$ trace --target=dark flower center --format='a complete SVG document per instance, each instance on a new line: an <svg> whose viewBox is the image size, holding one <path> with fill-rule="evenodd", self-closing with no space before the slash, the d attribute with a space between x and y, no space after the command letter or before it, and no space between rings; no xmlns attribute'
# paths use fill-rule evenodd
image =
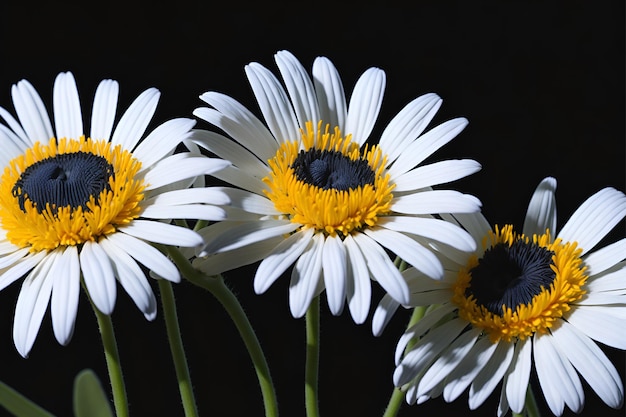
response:
<svg viewBox="0 0 626 417"><path fill-rule="evenodd" d="M516 240L511 246L506 243L499 243L486 251L478 265L470 270L471 282L465 293L468 298L472 294L478 303L494 314L503 315L503 306L514 310L520 305L529 304L536 295L549 288L556 276L555 272L551 268L553 253L545 248L523 240Z"/></svg>
<svg viewBox="0 0 626 417"><path fill-rule="evenodd" d="M340 191L347 191L351 189L356 189L367 184L374 185L375 173L366 161L362 159L351 160L351 159L339 152L316 149L310 149L307 151L300 151L300 152L291 166L294 170L296 176L299 180L315 186L325 190L330 189L334 189Z"/></svg>
<svg viewBox="0 0 626 417"><path fill-rule="evenodd" d="M12 189L13 195L18 198L20 208L25 212L25 201L29 199L40 213L45 210L48 203L54 214L59 207L69 206L73 209L80 207L84 209L91 196L97 197L104 190L110 190L109 179L114 173L113 168L106 159L100 156L85 152L77 152L57 155L34 163L24 170Z"/></svg>

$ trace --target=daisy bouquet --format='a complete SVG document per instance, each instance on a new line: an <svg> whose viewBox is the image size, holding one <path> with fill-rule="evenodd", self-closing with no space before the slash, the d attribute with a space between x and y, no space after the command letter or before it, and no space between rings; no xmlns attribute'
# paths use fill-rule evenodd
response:
<svg viewBox="0 0 626 417"><path fill-rule="evenodd" d="M625 350L626 340L620 326L626 311L626 238L605 244L605 238L626 215L626 194L609 186L585 200L562 228L556 224L556 179L546 176L531 197L522 228L488 223L477 197L451 189L448 185L482 169L474 159L436 160L436 152L462 132L469 121L460 117L429 127L443 100L436 94L426 94L411 100L377 135L373 135L383 100L387 76L379 67L366 70L347 95L337 68L325 56L314 60L311 75L290 51L275 54L279 77L260 63L250 63L244 69L260 110L260 117L235 99L217 91L204 92L192 118L174 119L148 130L159 99L158 89L145 90L117 120L118 84L112 80L102 80L95 94L90 117L85 119L73 74L59 73L54 85L52 119L34 87L25 79L12 87L15 115L0 107L0 164L4 166L0 187L0 289L22 282L15 310L13 338L18 353L27 358L49 306L56 341L64 345L71 342L81 288L86 292L98 320L112 391L104 390L89 371L77 377L75 416L131 416L110 316L119 284L149 321L158 313L152 283L158 286L185 417L200 415L178 326L173 284L184 279L213 294L231 316L249 353L259 380L266 417L280 414L269 364L242 305L223 280L229 271L254 264L251 286L261 295L280 279L289 279L288 307L294 318L306 317L305 407L307 417L318 417L319 300L325 300L332 315L343 315L345 306L355 324L363 324L372 310L372 333L380 336L399 308L413 310L411 321L397 343L395 372L389 376L392 394L383 416L397 416L402 403L420 404L439 395L450 403L469 390L468 408L475 409L500 386L499 403L493 415L539 415L534 396L541 393L554 416L584 408L584 382L612 409L623 406L623 380L599 345ZM0 405L19 416L51 415L23 395L1 385ZM377 306L372 309L373 285L385 292ZM534 373L539 385L530 383Z"/></svg>

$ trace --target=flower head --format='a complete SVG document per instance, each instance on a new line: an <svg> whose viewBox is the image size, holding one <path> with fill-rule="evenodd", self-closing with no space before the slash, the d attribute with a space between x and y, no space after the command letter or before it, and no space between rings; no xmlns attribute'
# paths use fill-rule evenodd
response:
<svg viewBox="0 0 626 417"><path fill-rule="evenodd" d="M404 273L413 291L411 305L432 305L425 316L402 336L396 350L397 367L394 376L394 384L405 389L408 403L419 403L442 394L446 401L454 401L469 385L469 404L472 409L480 406L502 380L502 386L498 415L502 415L510 408L516 413L522 413L532 367L536 370L541 389L552 412L561 416L565 405L578 414L585 403L581 376L607 405L618 409L623 402L623 386L616 369L594 341L625 350L626 344L621 319L626 313L626 262L626 238L595 251L591 251L626 214L626 194L611 188L606 188L593 195L580 206L560 230L556 228L555 179L546 177L538 186L529 205L522 232L516 232L512 225L490 227L482 214L453 216L481 243L474 254L460 256L449 249L441 249L450 259L444 260L447 277L435 283L411 268ZM387 300L378 307L377 332L398 305Z"/></svg>
<svg viewBox="0 0 626 417"><path fill-rule="evenodd" d="M7 125L0 124L0 164L3 168L0 189L0 290L25 275L16 305L13 340L20 354L27 356L34 342L49 302L54 333L59 343L68 344L73 331L82 280L96 307L104 314L112 313L116 298L117 279L146 317L151 320L156 314L155 298L140 264L166 279L177 282L180 278L177 268L149 242L194 247L202 243L202 237L189 229L169 224L168 218L202 218L215 221L223 218L224 210L206 203L224 204L227 200L223 194L189 188L195 178L224 167L224 162L189 152L174 153L177 147L187 140L195 123L192 119L173 119L157 127L144 137L160 96L159 91L153 88L146 90L133 102L114 127L119 86L115 80L104 80L99 84L94 98L89 136L85 132L77 87L72 73L67 72L57 75L53 89L54 129L41 97L27 80L22 80L12 87L12 96L18 120L2 107L0 113Z"/></svg>
<svg viewBox="0 0 626 417"><path fill-rule="evenodd" d="M229 167L212 175L233 186L221 188L231 199L226 219L200 231L206 241L206 247L193 262L196 267L211 275L260 261L254 280L255 292L262 293L291 266L290 309L297 318L305 313L313 297L325 289L331 313L340 314L346 299L355 322L362 323L369 312L372 279L376 280L393 298L401 302L409 302L408 287L387 252L392 253L432 278L441 279L444 270L428 244L434 240L464 251L473 251L474 240L459 227L435 217L439 213L466 213L478 211L481 203L474 197L449 190L433 190L432 187L464 177L479 170L481 165L472 160L455 160L424 164L424 160L458 134L468 124L464 118L454 119L423 133L442 102L436 94L427 94L412 101L389 123L376 143L366 144L378 116L385 86L385 72L371 67L358 79L348 105L340 76L328 58L320 57L314 61L312 79L298 60L288 51L280 51L275 56L285 87L271 71L256 62L247 65L245 70L265 120L265 124L239 102L218 92L207 92L200 98L211 106L196 109L194 114L228 134L196 130L194 142L232 163Z"/></svg>

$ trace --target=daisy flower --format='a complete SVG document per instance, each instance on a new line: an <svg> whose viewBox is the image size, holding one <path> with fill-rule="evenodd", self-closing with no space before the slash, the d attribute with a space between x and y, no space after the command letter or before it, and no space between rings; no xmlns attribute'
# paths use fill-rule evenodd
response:
<svg viewBox="0 0 626 417"><path fill-rule="evenodd" d="M502 381L498 414L503 415L510 409L516 413L522 413L533 367L541 390L552 413L561 416L565 406L577 413L582 410L584 403L583 379L609 407L620 408L623 401L623 384L617 371L596 342L619 349L626 349L626 334L623 330L623 321L626 316L626 238L592 251L626 215L626 194L609 187L597 192L583 203L559 231L556 222L555 180L549 176L540 183L531 199L521 233L509 225L490 227L482 214L454 216L482 245L477 252L469 256L453 256L446 262L446 276L440 281L425 279L416 269L406 270L416 305L431 305L424 317L400 338L396 352L397 367L393 376L395 385L405 390L407 403L420 403L442 394L446 402L455 401L469 386L469 408L474 409L481 405ZM441 253L453 254L450 249Z"/></svg>
<svg viewBox="0 0 626 417"><path fill-rule="evenodd" d="M401 302L409 301L408 287L390 256L391 252L432 278L439 279L444 275L442 265L428 246L430 241L439 241L463 251L472 251L476 245L470 235L457 226L434 217L434 213L468 213L480 210L480 202L474 197L451 190L432 190L434 186L461 178L480 170L480 165L472 160L452 160L425 164L424 160L462 131L468 121L462 118L451 120L423 133L442 102L436 94L425 94L406 105L382 132L377 144L366 144L379 113L385 85L385 73L379 68L370 68L358 79L348 105L339 73L328 58L319 57L313 62L312 79L300 62L288 51L280 51L274 56L284 84L269 70L258 63L249 63L245 71L266 124L236 100L216 92L207 92L199 97L210 106L196 109L194 115L214 125L226 134L198 130L194 136L196 143L232 163L229 167L212 175L230 185L221 188L230 198L226 219L201 231L206 241L205 248L194 261L194 266L208 274L216 274L261 260L254 278L254 289L260 295L293 265L289 290L290 311L294 317L303 317L313 297L325 289L329 307L334 315L340 314L346 300L355 323L363 323L369 311L372 279L376 280L393 298Z"/></svg>
<svg viewBox="0 0 626 417"><path fill-rule="evenodd" d="M79 97L75 80L71 73L65 72L56 77L53 90L54 128L41 97L27 80L22 80L11 88L17 119L0 107L0 115L7 125L0 123L0 164L4 167L0 184L0 290L24 276L16 305L13 334L15 346L22 356L28 356L49 303L55 338L63 345L68 343L73 332L82 282L96 307L104 314L112 313L116 298L116 279L147 318L152 320L156 313L155 297L140 264L168 280L176 282L180 280L178 269L149 242L194 247L202 243L202 237L191 230L169 224L169 218L203 218L217 221L225 215L221 208L204 203L226 203L226 196L218 192L188 188L195 178L224 167L223 161L185 152L174 154L175 149L188 138L195 123L193 119L174 119L161 124L144 137L159 100L160 92L152 87L140 94L114 126L119 88L116 81L104 80L98 85L93 104L89 136L85 135Z"/></svg>

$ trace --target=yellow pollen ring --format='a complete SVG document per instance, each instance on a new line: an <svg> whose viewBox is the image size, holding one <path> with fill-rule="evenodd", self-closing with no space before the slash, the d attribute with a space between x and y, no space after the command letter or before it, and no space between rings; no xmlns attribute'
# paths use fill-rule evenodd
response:
<svg viewBox="0 0 626 417"><path fill-rule="evenodd" d="M115 232L116 227L126 224L139 216L141 210L139 204L143 198L145 186L143 180L134 178L141 167L141 162L120 146L112 147L108 141L87 139L82 135L78 140L62 138L58 140L52 138L46 146L39 142L11 161L5 168L0 181L0 223L9 241L15 245L24 248L29 248L31 252L54 249L60 246L78 245L88 241L96 241L100 237ZM81 207L73 208L69 206L56 208L49 204L40 213L30 200L24 199L24 211L20 207L17 197L13 195L13 187L26 169L37 162L63 154L69 154L78 152L90 153L104 158L113 168L114 175L109 176L109 190L103 190L99 195L90 197L85 210Z"/></svg>
<svg viewBox="0 0 626 417"><path fill-rule="evenodd" d="M320 121L315 134L312 122L307 122L300 140L283 143L273 158L268 161L271 171L263 180L269 188L266 194L280 212L285 214L293 222L301 224L303 228L314 228L331 236L340 233L345 236L356 230L376 224L379 217L389 213L394 185L390 183L389 174L385 172L386 158L377 146L366 147L362 151L357 144L351 141L350 135L343 137L337 126L331 134L329 124L322 132ZM292 166L301 149L306 151L312 149L338 152L353 161L360 159L366 161L375 174L374 185L369 184L345 191L333 189L323 189L298 179Z"/></svg>
<svg viewBox="0 0 626 417"><path fill-rule="evenodd" d="M516 339L523 340L537 332L546 333L550 327L570 309L570 305L580 299L585 293L584 287L587 277L580 255L582 251L575 242L564 243L559 239L552 241L549 230L543 235L533 235L531 243L554 253L551 265L556 277L549 288L542 288L541 292L533 297L530 303L519 306L514 310L503 305L503 314L499 315L491 312L477 302L473 295L465 296L471 281L470 271L478 265L479 261L476 256L472 257L466 266L459 271L457 280L453 287L453 301L458 307L459 316L468 321L475 327L482 328L494 343L500 340L511 341ZM529 238L522 234L516 234L510 224L500 229L495 226L495 232L490 231L484 243L492 247L499 243L511 245L518 240L530 242Z"/></svg>

